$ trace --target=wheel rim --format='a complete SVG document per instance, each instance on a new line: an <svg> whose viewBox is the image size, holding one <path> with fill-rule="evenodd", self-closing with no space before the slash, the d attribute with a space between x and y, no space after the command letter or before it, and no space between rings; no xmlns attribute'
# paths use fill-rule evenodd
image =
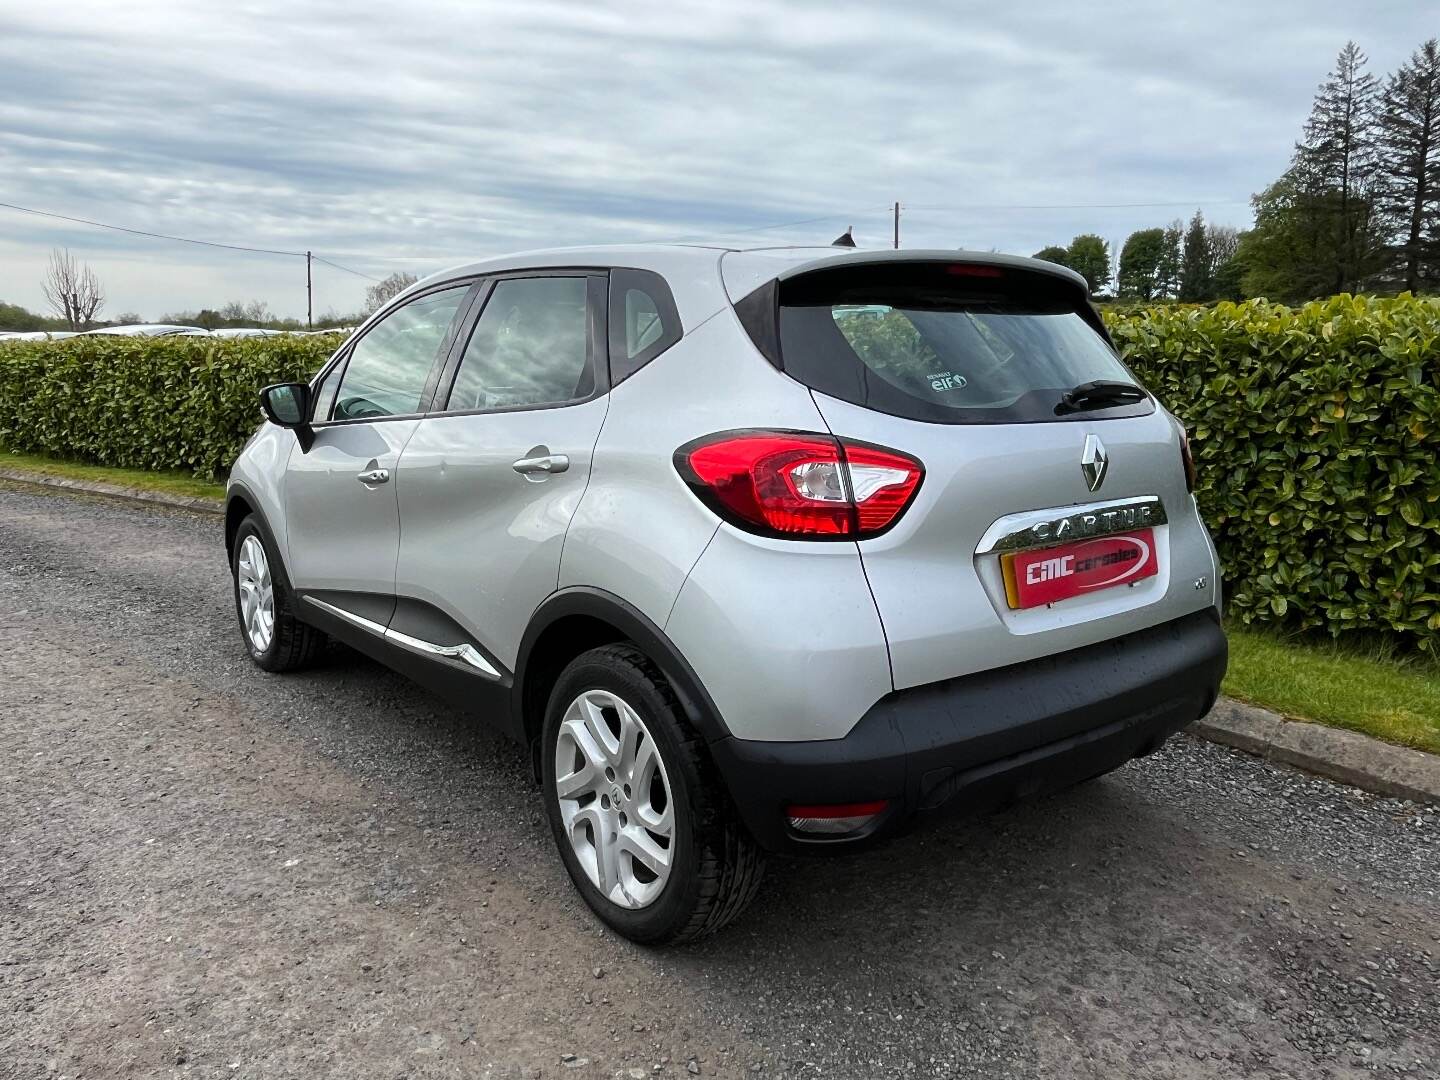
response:
<svg viewBox="0 0 1440 1080"><path fill-rule="evenodd" d="M665 888L675 857L675 817L668 775L658 747L641 717L625 701L608 691L590 690L578 696L568 707L561 722L555 752L555 786L566 837L591 883L611 902L625 909L640 909L654 902Z"/></svg>
<svg viewBox="0 0 1440 1080"><path fill-rule="evenodd" d="M242 625L249 644L256 653L264 653L268 648L274 635L274 593L268 562L263 545L256 536L246 536L242 543L236 565L236 578Z"/></svg>

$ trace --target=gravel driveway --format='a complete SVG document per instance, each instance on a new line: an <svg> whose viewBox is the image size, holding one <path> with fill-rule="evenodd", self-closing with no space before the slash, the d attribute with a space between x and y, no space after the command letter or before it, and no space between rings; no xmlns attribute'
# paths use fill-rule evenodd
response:
<svg viewBox="0 0 1440 1080"><path fill-rule="evenodd" d="M318 671L272 676L251 667L237 639L217 519L0 485L0 1077L689 1077L1342 1077L1374 1073L1440 1077L1440 815L1303 776L1182 736L1158 755L1056 798L834 861L777 860L752 911L723 935L676 951L643 951L605 932L574 895L557 858L520 750L358 655L336 648Z"/></svg>

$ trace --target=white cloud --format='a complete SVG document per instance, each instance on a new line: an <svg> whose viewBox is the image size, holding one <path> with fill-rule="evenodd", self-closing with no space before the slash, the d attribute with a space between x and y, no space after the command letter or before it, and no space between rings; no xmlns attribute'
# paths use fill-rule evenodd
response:
<svg viewBox="0 0 1440 1080"><path fill-rule="evenodd" d="M85 2L46 6L0 3L0 200L162 232L286 250L312 249L375 276L518 248L564 243L726 235L772 223L833 214L824 223L749 234L753 239L826 240L853 222L863 242L886 242L890 201L903 201L905 243L1028 251L1086 230L1114 239L1202 206L1214 220L1245 224L1248 198L1282 169L1316 87L1347 37L1356 37L1383 73L1431 32L1417 6L1316 3L1109 4L1104 10L1050 0L970 12L950 3L567 3L336 3ZM38 273L49 245L65 244L104 274L114 311L148 314L260 297L281 313L303 312L303 264L125 237L0 211L0 298L39 308ZM355 307L367 282L321 267L322 309ZM1003 209L1022 204L1184 202L1176 208L1097 210Z"/></svg>

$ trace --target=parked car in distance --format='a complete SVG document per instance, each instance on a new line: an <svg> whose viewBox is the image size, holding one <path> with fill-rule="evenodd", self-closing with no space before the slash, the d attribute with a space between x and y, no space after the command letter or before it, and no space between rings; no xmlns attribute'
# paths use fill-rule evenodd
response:
<svg viewBox="0 0 1440 1080"><path fill-rule="evenodd" d="M252 338L276 336L284 335L285 331L263 328L219 328L209 331L210 335L219 338Z"/></svg>
<svg viewBox="0 0 1440 1080"><path fill-rule="evenodd" d="M160 336L209 336L210 332L202 327L164 324L133 324L92 329L83 333L90 335L162 337Z"/></svg>
<svg viewBox="0 0 1440 1080"><path fill-rule="evenodd" d="M235 462L227 493L225 536L243 645L262 669L287 672L314 661L328 635L390 665L513 736L529 751L560 855L579 893L609 927L640 942L679 942L723 927L756 893L766 852L845 853L951 811L978 812L1073 785L1147 754L1212 706L1226 665L1217 557L1192 497L1194 473L1183 429L1119 360L1078 274L1038 260L962 252L674 247L568 249L489 260L435 275L395 298L356 331L311 382L263 389L264 422Z"/></svg>
<svg viewBox="0 0 1440 1080"><path fill-rule="evenodd" d="M18 331L14 332L0 332L0 340L26 340L30 341L47 340L61 340L77 336L77 332L69 331Z"/></svg>

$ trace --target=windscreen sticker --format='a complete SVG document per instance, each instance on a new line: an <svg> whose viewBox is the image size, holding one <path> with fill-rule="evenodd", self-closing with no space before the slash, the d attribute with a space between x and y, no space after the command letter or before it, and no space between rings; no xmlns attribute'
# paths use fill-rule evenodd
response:
<svg viewBox="0 0 1440 1080"><path fill-rule="evenodd" d="M938 393L964 388L968 384L968 380L962 375L949 371L934 373L928 376L931 388Z"/></svg>

